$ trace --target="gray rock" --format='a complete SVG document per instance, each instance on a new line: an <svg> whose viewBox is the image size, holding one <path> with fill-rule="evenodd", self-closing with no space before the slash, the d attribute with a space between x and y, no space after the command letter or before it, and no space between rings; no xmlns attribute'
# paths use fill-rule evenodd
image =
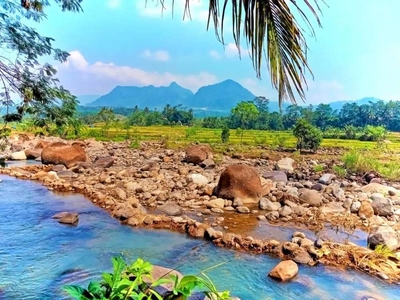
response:
<svg viewBox="0 0 400 300"><path fill-rule="evenodd" d="M191 174L187 175L188 182L192 182L198 185L205 185L209 182L208 177L207 179L204 175L198 174Z"/></svg>
<svg viewBox="0 0 400 300"><path fill-rule="evenodd" d="M210 169L215 168L216 165L213 159L209 158L206 159L200 163L200 167L204 168L205 169Z"/></svg>
<svg viewBox="0 0 400 300"><path fill-rule="evenodd" d="M389 216L393 215L393 207L389 199L381 198L383 199L378 199L374 200L371 204L375 214L381 216Z"/></svg>
<svg viewBox="0 0 400 300"><path fill-rule="evenodd" d="M319 183L315 183L317 184L312 185L311 189L313 190L320 191L324 190L325 187L321 184Z"/></svg>
<svg viewBox="0 0 400 300"><path fill-rule="evenodd" d="M327 173L323 175L319 178L319 183L326 185L329 185L336 176L333 174Z"/></svg>
<svg viewBox="0 0 400 300"><path fill-rule="evenodd" d="M250 213L250 209L248 207L244 206L240 206L236 208L236 211L240 213Z"/></svg>
<svg viewBox="0 0 400 300"><path fill-rule="evenodd" d="M114 158L110 156L106 156L108 157L100 157L95 160L93 164L94 167L104 168L108 168L112 166L114 163Z"/></svg>
<svg viewBox="0 0 400 300"><path fill-rule="evenodd" d="M374 201L377 200L381 200L385 199L385 196L383 194L379 193L373 193L370 198Z"/></svg>
<svg viewBox="0 0 400 300"><path fill-rule="evenodd" d="M62 212L57 214L52 217L53 219L57 219L59 223L73 225L77 225L79 220L79 214L76 212Z"/></svg>
<svg viewBox="0 0 400 300"><path fill-rule="evenodd" d="M264 216L270 221L277 221L275 220L279 219L279 212L277 211L272 211L268 213Z"/></svg>
<svg viewBox="0 0 400 300"><path fill-rule="evenodd" d="M264 198L261 198L259 202L259 208L263 210L273 211L277 211L281 206L282 205L278 202L273 202L268 199Z"/></svg>
<svg viewBox="0 0 400 300"><path fill-rule="evenodd" d="M334 186L332 192L332 194L336 199L340 200L344 198L345 194L344 190L342 189L338 186Z"/></svg>
<svg viewBox="0 0 400 300"><path fill-rule="evenodd" d="M243 200L241 198L237 197L235 197L233 201L232 206L235 207L243 206Z"/></svg>
<svg viewBox="0 0 400 300"><path fill-rule="evenodd" d="M261 176L266 179L270 179L273 182L284 182L285 184L289 181L288 180L286 173L282 171L268 171L270 172L266 172Z"/></svg>
<svg viewBox="0 0 400 300"><path fill-rule="evenodd" d="M353 200L349 198L346 198L343 202L343 206L345 209L349 209L351 206L353 202Z"/></svg>
<svg viewBox="0 0 400 300"><path fill-rule="evenodd" d="M276 163L275 167L277 171L282 171L286 173L293 173L294 169L293 164L295 161L291 158L288 157L281 159Z"/></svg>
<svg viewBox="0 0 400 300"><path fill-rule="evenodd" d="M158 210L170 216L178 216L182 214L182 208L178 205L174 203L164 203L166 204L157 207Z"/></svg>
<svg viewBox="0 0 400 300"><path fill-rule="evenodd" d="M379 245L383 245L387 246L390 250L394 251L400 247L400 237L399 233L392 228L387 226L379 226L377 227L373 227L368 237L368 241L367 241L370 248L374 249L375 247Z"/></svg>
<svg viewBox="0 0 400 300"><path fill-rule="evenodd" d="M357 213L359 210L361 206L361 202L357 201L355 201L351 204L350 211L353 213Z"/></svg>
<svg viewBox="0 0 400 300"><path fill-rule="evenodd" d="M282 207L279 213L280 216L283 217L290 216L293 212L292 208L288 206L287 207L286 205Z"/></svg>
<svg viewBox="0 0 400 300"><path fill-rule="evenodd" d="M303 248L299 248L295 250L291 256L293 261L300 264L307 264L313 261L309 253Z"/></svg>
<svg viewBox="0 0 400 300"><path fill-rule="evenodd" d="M309 206L317 207L321 206L322 202L322 198L320 194L316 191L314 190L304 189L300 189L299 192L299 198L302 203L305 203L311 205Z"/></svg>
<svg viewBox="0 0 400 300"><path fill-rule="evenodd" d="M57 172L57 176L61 179L69 179L78 177L78 174L75 173L69 170L65 170Z"/></svg>
<svg viewBox="0 0 400 300"><path fill-rule="evenodd" d="M10 159L13 160L26 160L27 158L24 150L16 152L14 152L11 154Z"/></svg>

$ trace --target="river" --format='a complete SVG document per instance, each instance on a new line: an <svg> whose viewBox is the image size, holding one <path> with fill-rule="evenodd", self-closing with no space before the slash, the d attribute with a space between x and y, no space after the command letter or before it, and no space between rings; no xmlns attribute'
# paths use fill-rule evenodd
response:
<svg viewBox="0 0 400 300"><path fill-rule="evenodd" d="M266 275L280 260L264 255L251 255L218 248L203 240L191 239L180 234L163 230L138 229L120 225L118 221L80 195L64 195L51 192L36 182L20 180L6 176L0 176L0 258L0 299L66 299L61 287L66 284L86 284L92 279L99 278L101 271L111 271L111 256L121 255L128 261L132 261L139 257L160 265L177 269L184 273L195 273L223 262L227 263L207 273L220 289L226 289L243 300L286 299L370 299L400 299L400 287L352 270L345 271L321 266L312 267L302 266L296 278L289 283L279 283ZM81 215L78 226L61 225L51 216L62 211L77 211Z"/></svg>

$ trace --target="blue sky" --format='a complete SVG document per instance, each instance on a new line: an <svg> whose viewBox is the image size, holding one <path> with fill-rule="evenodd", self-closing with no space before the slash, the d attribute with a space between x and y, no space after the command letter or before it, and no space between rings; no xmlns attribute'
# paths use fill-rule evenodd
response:
<svg viewBox="0 0 400 300"><path fill-rule="evenodd" d="M182 0L175 0L176 5L173 18L169 6L161 17L161 6L150 0L145 8L145 0L83 0L84 14L63 13L55 6L47 10L48 19L35 26L41 33L55 38L54 45L71 53L67 64L58 64L58 75L63 85L77 95L109 93L116 85L132 85L143 86L152 84L156 86L168 85L173 81L195 92L201 86L216 83L229 78L239 82L255 94L264 96L275 101L278 96L272 87L266 66L263 67L262 80L258 80L249 58L245 42L242 46L242 59L238 57L237 50L232 42L229 17L227 21L225 37L227 45L223 46L215 37L213 29L206 31L207 9L207 0L192 0L191 10L192 20L182 20L183 10ZM317 104L341 100L353 100L368 96L389 100L400 100L400 35L398 31L400 20L397 15L400 10L400 0L325 0L329 6L321 5L323 12L322 20L323 28L316 28L316 38L308 38L309 49L308 60L314 73L314 82L309 76L307 96L307 103Z"/></svg>

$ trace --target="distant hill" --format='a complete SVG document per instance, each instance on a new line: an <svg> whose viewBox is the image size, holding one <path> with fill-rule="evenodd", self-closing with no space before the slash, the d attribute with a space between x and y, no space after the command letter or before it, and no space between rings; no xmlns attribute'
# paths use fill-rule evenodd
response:
<svg viewBox="0 0 400 300"><path fill-rule="evenodd" d="M102 95L79 95L81 96L77 96L77 100L79 101L79 105L84 106L94 101L100 97Z"/></svg>
<svg viewBox="0 0 400 300"><path fill-rule="evenodd" d="M149 109L160 108L164 107L166 104L175 105L182 104L185 108L193 96L191 91L180 86L174 82L166 87L156 87L152 85L143 87L129 86L117 86L109 93L100 97L96 100L86 105L88 106L95 107L103 106L110 107L121 107L132 108L137 105L140 108L148 107Z"/></svg>
<svg viewBox="0 0 400 300"><path fill-rule="evenodd" d="M341 101L337 101L329 103L332 108L336 110L340 110L346 103L356 103L360 106L364 104L368 104L370 102L374 103L375 102L381 101L382 100L377 98L371 97L367 97L357 100ZM384 100L383 100L383 101L387 102Z"/></svg>
<svg viewBox="0 0 400 300"><path fill-rule="evenodd" d="M255 98L255 95L245 88L238 83L232 80L225 80L225 81L215 84L207 86L201 87L194 95L189 103L191 103L187 106L194 108L205 108L211 110L230 110L235 107L238 102L252 100Z"/></svg>

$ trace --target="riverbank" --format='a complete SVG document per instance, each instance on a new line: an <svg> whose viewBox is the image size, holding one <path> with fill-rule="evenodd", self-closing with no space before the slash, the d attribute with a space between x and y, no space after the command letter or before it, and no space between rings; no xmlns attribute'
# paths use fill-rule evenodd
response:
<svg viewBox="0 0 400 300"><path fill-rule="evenodd" d="M388 185L383 181L373 180L368 184L362 184L356 180L337 178L329 173L317 172L314 166L324 164L334 166L332 159L313 161L306 157L292 161L287 159L285 153L266 154L258 158L246 158L238 154L221 156L196 164L185 162L185 151L167 149L160 143L146 142L138 149L131 149L128 143L104 143L88 140L79 143L85 150L89 161L68 168L58 165L16 167L1 169L1 173L25 179L39 180L51 190L81 193L126 225L175 230L193 237L208 239L218 246L257 253L266 253L285 259L291 259L300 264L314 265L318 263L353 268L392 282L400 282L398 243L399 215L398 197L400 193L395 184ZM384 243L393 248L388 251L375 251L350 243L346 244L332 241L322 234L317 240L300 232L295 232L290 240L284 241L271 237L267 239L253 237L251 228L242 231L241 222L245 219L252 219L251 226L255 228L267 222L287 226L300 225L323 233L326 223L337 229L351 232L357 228L369 232L378 231L376 235L385 237ZM244 164L255 170L260 176L264 175L262 189L263 196L258 203L236 203L238 199L228 200L212 195L222 172L229 166L237 163ZM34 150L41 141L30 137L23 141L15 141L11 147ZM281 177L283 172L287 178L274 178L277 174ZM281 173L273 173L278 167Z"/></svg>

